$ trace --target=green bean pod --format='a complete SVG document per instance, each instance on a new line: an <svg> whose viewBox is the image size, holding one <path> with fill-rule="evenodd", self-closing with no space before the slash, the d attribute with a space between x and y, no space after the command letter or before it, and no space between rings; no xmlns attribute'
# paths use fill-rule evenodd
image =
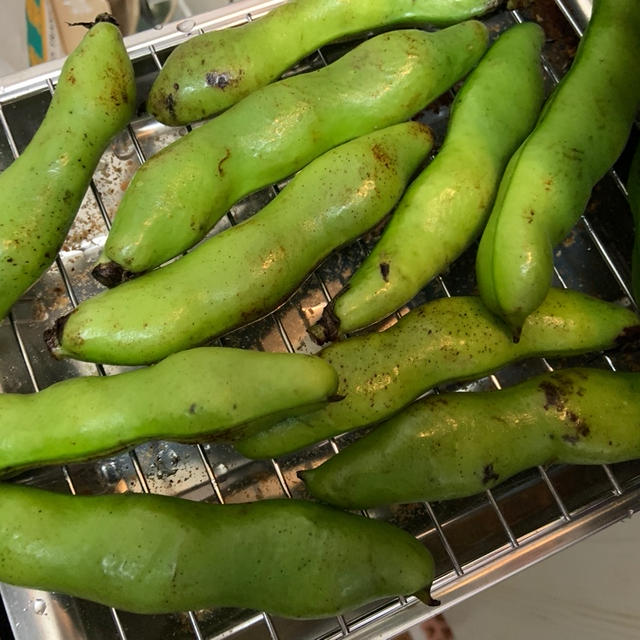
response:
<svg viewBox="0 0 640 640"><path fill-rule="evenodd" d="M624 373L582 368L556 371L498 392L441 394L419 401L315 469L300 473L311 495L323 501L348 509L367 508L386 504L461 498L479 493L528 468L553 463L564 463L585 465L617 462L640 458L640 373Z"/></svg>
<svg viewBox="0 0 640 640"><path fill-rule="evenodd" d="M536 23L525 23L509 29L493 45L466 81L453 103L448 131L443 145L435 159L412 183L398 206L377 245L350 279L348 286L337 298L333 307L326 307L332 318L313 327L312 334L321 342L335 339L335 327L345 334L363 328L389 315L416 295L428 282L461 254L482 230L505 166L511 155L533 127L543 100L543 81L540 60L543 32Z"/></svg>
<svg viewBox="0 0 640 640"><path fill-rule="evenodd" d="M185 257L86 301L68 316L64 317L48 335L50 347L55 357L70 357L99 362L134 364L153 362L171 353L197 344L265 315L290 295L321 260L336 248L360 235L380 221L399 200L409 180L432 147L432 134L426 126L416 122L395 125L349 142L328 152L303 169L280 194L260 212L239 225L214 236Z"/></svg>
<svg viewBox="0 0 640 640"><path fill-rule="evenodd" d="M175 354L155 366L113 376L74 378L57 383L38 393L26 394L0 394L0 475L49 464L70 462L103 456L152 439L164 439L183 442L204 439L228 440L253 433L288 416L319 408L336 392L337 375L329 364L316 357L215 347L204 347Z"/></svg>
<svg viewBox="0 0 640 640"><path fill-rule="evenodd" d="M428 550L410 534L383 521L372 520L309 502L289 500L269 500L246 504L216 505L163 496L138 494L88 496L63 495L11 484L1 484L0 495L0 580L13 584L61 592L137 613L156 614L216 607L244 607L292 618L315 618L336 615L382 597L428 592L434 573L433 560Z"/></svg>
<svg viewBox="0 0 640 640"><path fill-rule="evenodd" d="M436 33L408 30L384 34L363 43L329 66L310 73L288 78L256 92L214 120L194 130L156 154L137 171L122 200L106 243L103 264L98 265L96 275L108 283L121 280L120 270L139 273L157 266L197 243L234 202L257 189L289 176L322 153L346 141L378 129L406 120L443 92L473 67L487 46L487 31L482 23L470 21Z"/></svg>
<svg viewBox="0 0 640 640"><path fill-rule="evenodd" d="M553 247L562 240L584 211L593 186L613 164L622 151L640 103L640 82L636 81L640 56L640 16L637 0L595 0L591 20L579 47L572 66L547 102L534 130L509 162L479 247L476 266L480 295L489 308L508 322L516 338L524 320L542 301L551 285L553 270Z"/></svg>
<svg viewBox="0 0 640 640"><path fill-rule="evenodd" d="M417 25L446 26L484 14L497 6L501 0L323 0L297 0L273 9L268 15L239 27L215 31L196 36L179 45L170 55L152 86L147 103L148 111L162 122L171 125L185 124L219 113L257 89L275 80L292 65L321 46L339 38L382 27Z"/></svg>
<svg viewBox="0 0 640 640"><path fill-rule="evenodd" d="M0 176L0 319L6 315L14 303L54 261L78 210L98 161L111 138L128 123L135 110L135 83L133 70L118 29L115 25L102 21L92 26L80 43L66 60L50 105L43 121L25 150Z"/></svg>
<svg viewBox="0 0 640 640"><path fill-rule="evenodd" d="M287 419L253 436L238 440L234 446L248 458L269 458L281 455L333 436L387 419L430 388L443 383L477 378L515 361L536 356L569 355L614 347L627 340L637 340L640 329L640 319L629 310L574 291L551 289L542 306L526 320L520 343L514 343L504 324L489 312L478 297L460 297L437 299L413 310L385 332L356 336L331 345L318 354L330 363L339 374L338 394L345 396L345 400L299 417Z"/></svg>
<svg viewBox="0 0 640 640"><path fill-rule="evenodd" d="M632 252L632 280L633 294L637 305L640 305L640 144L636 149L631 166L627 185L629 198L629 202L634 219L635 230L634 233L635 239Z"/></svg>

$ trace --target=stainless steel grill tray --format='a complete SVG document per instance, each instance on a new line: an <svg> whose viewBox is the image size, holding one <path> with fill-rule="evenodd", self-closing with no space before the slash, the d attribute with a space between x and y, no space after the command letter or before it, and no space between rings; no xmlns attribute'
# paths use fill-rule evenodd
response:
<svg viewBox="0 0 640 640"><path fill-rule="evenodd" d="M419 537L432 550L438 567L434 595L443 601L441 609L429 609L411 597L378 602L341 617L318 621L293 622L251 611L221 609L164 616L138 616L62 595L0 585L0 591L17 640L203 638L245 640L324 640L342 638L387 638L633 513L640 503L640 462L604 466L536 468L518 475L494 490L472 498L432 504L423 503L372 510L366 515L388 519ZM57 317L100 289L88 273L104 242L114 211L137 165L187 130L165 127L144 114L134 120L104 154L70 235L51 270L14 306L11 315L0 324L0 388L2 392L31 392L66 378L81 375L111 375L125 368L53 360L46 351L41 333ZM165 442L143 444L131 452L94 462L51 468L21 476L20 481L71 493L151 492L174 495L187 499L232 502L305 494L295 472L319 463L358 436L351 433L278 460L251 462L224 445L187 445ZM619 168L609 173L595 191L585 216L555 252L556 284L577 289L635 308L629 292L632 219L624 196L624 155ZM374 233L333 256L313 273L288 302L267 318L223 337L218 344L276 351L315 352L305 329L320 316L323 307L336 294L375 241ZM27 144L42 119L61 66L53 62L5 79L0 89L0 168L4 169ZM281 0L258 2L246 0L188 20L126 39L136 70L139 94L143 97L171 47L200 31L240 24L281 4ZM566 69L579 32L586 23L590 3L538 0L522 11L501 11L486 19L494 36L512 24L532 16L541 19L549 37L544 54L549 90ZM427 287L401 313L431 298L474 293L474 247ZM504 369L473 383L452 387L461 390L487 389L511 384L548 369L567 365L567 361L534 360ZM282 186L275 185L240 202L214 229L215 234L260 209ZM443 139L452 93L419 115ZM297 72L322 66L346 51L347 44L324 47L297 66ZM625 369L638 365L628 356L595 354L570 362Z"/></svg>

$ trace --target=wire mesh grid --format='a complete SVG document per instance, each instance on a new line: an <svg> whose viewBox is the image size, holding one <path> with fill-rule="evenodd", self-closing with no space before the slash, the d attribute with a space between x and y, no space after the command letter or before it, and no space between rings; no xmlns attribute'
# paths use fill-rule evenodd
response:
<svg viewBox="0 0 640 640"><path fill-rule="evenodd" d="M640 465L632 462L600 467L543 466L523 473L482 495L443 503L398 505L372 510L363 515L389 520L416 535L433 551L438 571L433 593L444 601L441 609L428 609L412 597L374 603L342 617L319 621L290 621L255 612L220 609L164 616L138 616L61 595L5 586L0 587L17 638L151 638L318 639L387 637L633 512L640 501ZM101 289L88 274L107 235L116 206L135 169L151 155L191 129L164 127L144 114L134 120L105 153L65 245L48 273L17 304L0 327L2 392L31 392L76 375L111 375L130 368L52 360L47 353L40 334L52 321ZM98 461L51 468L21 476L20 481L72 493L151 492L222 503L278 497L305 497L296 471L317 465L362 434L345 434L274 461L248 461L223 444L147 443L123 454ZM580 290L633 307L629 286L631 222L623 183L615 169L598 185L586 214L555 254L555 284ZM266 318L216 340L216 344L265 350L312 353L317 350L305 332L341 288L376 240L379 231L371 233L324 262L284 305ZM44 115L55 81L55 72L0 101L0 162L3 168L23 150ZM223 19L192 23L189 35L179 28L171 36L133 47L139 94L144 96L169 51L168 46L205 29L234 24L242 17L228 12ZM378 327L384 330L415 306L435 297L474 294L473 247L446 272L430 283L414 300ZM481 380L446 388L466 391L502 388L541 372L564 366L568 361L538 359L507 367ZM277 194L283 183L258 192L237 204L213 230L214 235L255 213ZM563 39L563 56L546 47L544 62L549 90L566 69L572 34ZM417 116L432 127L442 141L453 91ZM352 45L341 44L322 48L297 66L294 73L325 66ZM569 361L614 369L629 367L624 355L597 354ZM530 16L505 9L486 20L493 35ZM571 30L565 16L544 7L557 30ZM254 3L263 10L280 2Z"/></svg>

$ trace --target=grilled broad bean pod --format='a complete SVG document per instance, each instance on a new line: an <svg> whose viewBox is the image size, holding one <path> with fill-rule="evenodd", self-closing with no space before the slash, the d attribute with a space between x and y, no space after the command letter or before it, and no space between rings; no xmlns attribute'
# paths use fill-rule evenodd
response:
<svg viewBox="0 0 640 640"><path fill-rule="evenodd" d="M428 128L416 121L395 125L349 142L328 152L303 169L282 192L261 211L246 221L213 237L181 259L83 302L75 311L61 320L49 335L53 354L93 361L126 364L148 363L254 320L270 311L291 294L313 268L333 250L363 233L383 218L400 198L406 185L431 148L432 134Z"/></svg>
<svg viewBox="0 0 640 640"><path fill-rule="evenodd" d="M635 238L632 255L632 280L633 292L636 304L640 306L640 144L636 149L631 166L627 185L630 205L634 219L635 229L634 234Z"/></svg>
<svg viewBox="0 0 640 640"><path fill-rule="evenodd" d="M588 464L613 463L640 457L640 374L580 368L563 370L543 375L502 391L478 393L449 393L431 396L414 404L317 468L300 473L311 495L321 500L348 509L366 508L387 504L420 501L437 501L465 497L481 492L528 468L551 463Z"/></svg>
<svg viewBox="0 0 640 640"><path fill-rule="evenodd" d="M57 383L40 392L31 394L0 394L0 474L14 473L23 469L102 456L151 439L193 441L202 438L227 440L252 433L290 415L319 408L336 390L338 377L330 365L318 358L293 354L282 354L216 347L205 347L175 354L155 366L113 376L76 378Z"/></svg>
<svg viewBox="0 0 640 640"><path fill-rule="evenodd" d="M460 255L482 230L505 166L511 155L533 127L543 100L543 87L540 53L543 37L542 29L533 22L509 28L493 45L466 81L453 103L449 128L442 148L433 162L413 181L396 210L377 245L351 278L345 291L337 298L333 307L327 307L329 317L310 330L319 342L335 339L336 327L340 332L351 333L384 318L411 299L435 276Z"/></svg>
<svg viewBox="0 0 640 640"><path fill-rule="evenodd" d="M289 500L269 500L246 504L216 505L163 496L138 494L75 496L57 494L18 485L0 484L0 580L12 584L62 592L137 613L163 613L215 607L239 607L257 609L292 618L314 618L336 615L382 597L417 593L427 598L434 571L433 560L428 550L410 534L385 522L373 520L309 502Z"/></svg>
<svg viewBox="0 0 640 640"><path fill-rule="evenodd" d="M339 377L338 394L345 396L344 400L299 417L287 419L253 436L238 440L234 446L248 458L268 458L284 454L333 436L387 419L430 388L443 383L477 378L515 361L535 356L570 355L611 348L627 341L637 341L640 330L640 319L630 310L574 291L551 289L545 301L526 321L520 342L515 344L504 324L489 312L478 297L459 297L438 299L414 309L391 328L383 332L357 336L331 345L318 354L332 364Z"/></svg>
<svg viewBox="0 0 640 640"><path fill-rule="evenodd" d="M536 127L508 164L479 247L476 268L480 295L489 308L509 323L516 338L524 320L542 301L551 285L553 265L552 249L570 230L584 210L594 185L612 165L622 151L640 103L640 82L636 81L640 56L640 16L637 0L595 0L591 19L571 68L546 103Z"/></svg>
<svg viewBox="0 0 640 640"><path fill-rule="evenodd" d="M296 0L274 9L267 16L232 29L219 30L196 36L179 45L169 56L151 89L147 103L148 110L161 122L172 125L184 124L213 115L227 108L255 90L273 81L296 62L319 47L333 40L381 27L399 25L422 25L447 26L483 14L499 5L498 0L324 0Z"/></svg>
<svg viewBox="0 0 640 640"><path fill-rule="evenodd" d="M330 148L369 132L406 120L443 92L473 67L487 46L487 30L480 22L471 21L434 33L411 30L397 31L368 40L329 66L311 73L288 78L256 92L217 118L191 132L156 154L137 171L122 200L106 243L105 254L95 274L108 283L121 279L121 270L137 273L148 270L179 254L199 241L234 202L257 189L290 175Z"/></svg>
<svg viewBox="0 0 640 640"><path fill-rule="evenodd" d="M6 315L15 301L28 289L53 262L73 221L97 164L110 139L125 126L135 111L135 84L133 70L117 26L101 20L93 26L65 62L50 105L43 121L25 150L0 176L0 319Z"/></svg>

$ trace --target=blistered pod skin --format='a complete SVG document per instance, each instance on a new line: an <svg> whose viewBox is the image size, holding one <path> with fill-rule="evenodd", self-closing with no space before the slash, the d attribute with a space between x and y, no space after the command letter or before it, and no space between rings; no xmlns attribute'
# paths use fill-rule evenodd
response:
<svg viewBox="0 0 640 640"><path fill-rule="evenodd" d="M164 439L173 441L226 440L250 434L288 416L319 408L334 394L337 386L337 375L331 366L320 358L295 354L271 353L219 347L204 347L174 354L155 366L106 377L79 377L57 383L40 392L31 394L0 394L0 475L7 475L25 469L98 457L150 440Z"/></svg>
<svg viewBox="0 0 640 640"><path fill-rule="evenodd" d="M487 29L481 22L469 21L432 34L416 30L397 31L372 38L321 70L285 79L254 93L217 118L194 130L156 154L137 171L122 200L106 243L106 257L126 271L137 273L156 267L197 243L234 202L257 189L289 176L324 152L348 140L408 119L446 90L473 67L487 47ZM105 271L112 277L113 267L108 265L98 268L97 278Z"/></svg>
<svg viewBox="0 0 640 640"><path fill-rule="evenodd" d="M186 124L218 113L257 89L275 80L296 62L328 42L379 27L425 25L443 27L484 14L500 4L499 0L382 0L298 0L276 8L266 16L236 28L214 31L193 37L177 47L170 55L152 86L147 103L148 111L163 123L173 125Z"/></svg>
<svg viewBox="0 0 640 640"><path fill-rule="evenodd" d="M378 223L399 200L409 180L429 153L433 140L431 131L417 121L392 126L351 141L328 152L303 169L264 209L241 224L212 237L185 257L83 302L75 311L60 321L48 337L54 355L107 363L138 364L153 362L173 352L193 346L265 315L289 296L320 261L336 248L354 239Z"/></svg>
<svg viewBox="0 0 640 640"><path fill-rule="evenodd" d="M640 457L640 373L623 373L584 368L556 371L498 392L439 394L417 402L317 468L300 473L312 497L347 509L360 509L395 503L448 500L480 493L529 468L550 463L586 464L614 463Z"/></svg>
<svg viewBox="0 0 640 640"><path fill-rule="evenodd" d="M542 302L551 284L553 268L552 249L570 230L584 210L594 185L613 164L623 149L640 103L640 82L636 81L640 56L640 16L637 0L595 0L591 19L572 66L545 105L534 130L509 162L479 247L476 269L480 294L489 308L508 322L516 339L525 318Z"/></svg>
<svg viewBox="0 0 640 640"><path fill-rule="evenodd" d="M15 301L28 289L53 262L73 221L97 164L110 139L127 124L135 110L135 84L133 70L117 26L107 22L98 22L91 28L65 62L55 91L43 122L24 151L0 176L0 319L6 315Z"/></svg>
<svg viewBox="0 0 640 640"><path fill-rule="evenodd" d="M338 324L340 332L349 333L367 326L389 315L412 298L435 276L440 273L467 248L483 228L505 166L511 155L533 127L543 100L543 82L540 54L544 34L541 28L532 22L511 27L496 41L466 81L453 103L449 128L443 146L433 162L413 181L396 210L377 245L351 278L345 291L337 297L328 326L332 328ZM333 335L322 335L320 339L334 339ZM320 326L312 330L317 336Z"/></svg>
<svg viewBox="0 0 640 640"><path fill-rule="evenodd" d="M325 506L298 500L266 500L247 504L217 505L164 496L139 494L76 496L56 494L29 487L0 484L0 581L65 593L132 612L157 614L216 607L238 607L256 609L291 618L318 618L340 614L377 599L428 591L434 576L434 564L430 552L410 534L388 523L350 514Z"/></svg>
<svg viewBox="0 0 640 640"><path fill-rule="evenodd" d="M478 297L458 297L437 299L413 310L385 332L357 336L332 344L318 354L332 364L339 376L338 394L345 396L344 400L297 418L287 419L251 437L239 440L234 446L248 458L269 458L281 455L333 436L387 419L430 388L440 384L477 378L492 372L508 364L528 357L577 354L615 347L629 341L636 342L640 331L640 320L632 311L571 290L551 289L542 306L527 318L519 343L514 343L507 327L490 312Z"/></svg>
<svg viewBox="0 0 640 640"><path fill-rule="evenodd" d="M630 169L627 186L630 207L634 218L635 230L635 239L632 252L632 282L633 294L637 305L640 306L640 144L636 149Z"/></svg>

